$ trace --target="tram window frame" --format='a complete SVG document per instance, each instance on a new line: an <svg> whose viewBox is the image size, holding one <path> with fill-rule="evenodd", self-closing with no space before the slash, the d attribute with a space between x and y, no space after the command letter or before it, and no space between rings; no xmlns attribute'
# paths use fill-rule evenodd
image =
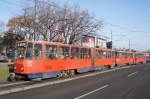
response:
<svg viewBox="0 0 150 99"><path fill-rule="evenodd" d="M111 58L111 51L106 51L106 58Z"/></svg>
<svg viewBox="0 0 150 99"><path fill-rule="evenodd" d="M127 53L126 54L126 58L127 58L131 57L129 55L131 54Z"/></svg>
<svg viewBox="0 0 150 99"><path fill-rule="evenodd" d="M124 52L122 54L122 58L127 58L128 57L128 53Z"/></svg>
<svg viewBox="0 0 150 99"><path fill-rule="evenodd" d="M143 54L137 54L137 58L143 58Z"/></svg>
<svg viewBox="0 0 150 99"><path fill-rule="evenodd" d="M110 52L106 51L106 58L109 58L109 53Z"/></svg>
<svg viewBox="0 0 150 99"><path fill-rule="evenodd" d="M134 58L134 53L131 53L131 57L129 58Z"/></svg>
<svg viewBox="0 0 150 99"><path fill-rule="evenodd" d="M119 52L119 58L122 58L122 52Z"/></svg>
<svg viewBox="0 0 150 99"><path fill-rule="evenodd" d="M33 57L33 44L29 42L27 45L25 56L25 59L32 59ZM31 46L28 45L32 44L31 45ZM29 52L29 53L28 54L28 52Z"/></svg>
<svg viewBox="0 0 150 99"><path fill-rule="evenodd" d="M75 59L79 58L79 48L77 47L71 47L71 56L70 54L71 59Z"/></svg>
<svg viewBox="0 0 150 99"><path fill-rule="evenodd" d="M90 49L86 48L81 48L80 51L80 57L81 59L85 59L90 58Z"/></svg>
<svg viewBox="0 0 150 99"><path fill-rule="evenodd" d="M58 57L57 53L58 49L57 51L57 45L47 44L45 46L45 52L44 52L46 60L47 59L57 59Z"/></svg>
<svg viewBox="0 0 150 99"><path fill-rule="evenodd" d="M96 50L96 56L97 58L101 58L100 55L100 50Z"/></svg>
<svg viewBox="0 0 150 99"><path fill-rule="evenodd" d="M59 46L59 54L59 59L66 59L70 57L70 52L69 54L70 48L71 47L65 46ZM62 47L62 50L60 50L61 49ZM65 50L64 51L64 49L65 49ZM66 49L67 49L67 50L66 51Z"/></svg>
<svg viewBox="0 0 150 99"><path fill-rule="evenodd" d="M144 58L144 54L141 54L141 58Z"/></svg>
<svg viewBox="0 0 150 99"><path fill-rule="evenodd" d="M130 52L128 58L133 58L133 54L131 53Z"/></svg>
<svg viewBox="0 0 150 99"><path fill-rule="evenodd" d="M91 50L92 49L88 48L88 57L86 58L91 58L92 55Z"/></svg>
<svg viewBox="0 0 150 99"><path fill-rule="evenodd" d="M125 58L125 54L126 53L122 52L122 58Z"/></svg>
<svg viewBox="0 0 150 99"><path fill-rule="evenodd" d="M42 59L42 44L36 43L36 44L34 44L34 59L38 60L38 59ZM37 50L38 52L36 52ZM40 46L40 47L39 47ZM38 48L39 47L39 48Z"/></svg>
<svg viewBox="0 0 150 99"><path fill-rule="evenodd" d="M121 52L116 52L116 58L121 58Z"/></svg>
<svg viewBox="0 0 150 99"><path fill-rule="evenodd" d="M124 58L128 58L128 53L124 53Z"/></svg>
<svg viewBox="0 0 150 99"><path fill-rule="evenodd" d="M138 58L138 56L139 55L135 54L135 58Z"/></svg>
<svg viewBox="0 0 150 99"><path fill-rule="evenodd" d="M115 52L115 58L118 58L118 52Z"/></svg>
<svg viewBox="0 0 150 99"><path fill-rule="evenodd" d="M110 58L112 58L112 51L110 51Z"/></svg>
<svg viewBox="0 0 150 99"><path fill-rule="evenodd" d="M115 58L116 57L116 53L117 52L113 51L112 51L111 55L112 53L112 58Z"/></svg>
<svg viewBox="0 0 150 99"><path fill-rule="evenodd" d="M104 51L102 50L96 50L96 57L99 58L105 58L104 53Z"/></svg>
<svg viewBox="0 0 150 99"><path fill-rule="evenodd" d="M128 53L126 53L126 58L130 58L130 54Z"/></svg>
<svg viewBox="0 0 150 99"><path fill-rule="evenodd" d="M143 58L143 54L140 54L140 58Z"/></svg>
<svg viewBox="0 0 150 99"><path fill-rule="evenodd" d="M138 54L136 54L136 58L139 58Z"/></svg>
<svg viewBox="0 0 150 99"><path fill-rule="evenodd" d="M102 49L102 58L107 58L107 51L103 51Z"/></svg>
<svg viewBox="0 0 150 99"><path fill-rule="evenodd" d="M132 58L135 58L135 53L132 53Z"/></svg>

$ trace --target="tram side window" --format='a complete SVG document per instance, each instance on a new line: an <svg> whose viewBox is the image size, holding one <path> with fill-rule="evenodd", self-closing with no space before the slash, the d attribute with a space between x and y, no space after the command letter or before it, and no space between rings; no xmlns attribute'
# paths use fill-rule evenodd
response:
<svg viewBox="0 0 150 99"><path fill-rule="evenodd" d="M125 53L122 53L122 58L125 58Z"/></svg>
<svg viewBox="0 0 150 99"><path fill-rule="evenodd" d="M138 56L139 55L135 54L135 58L138 58Z"/></svg>
<svg viewBox="0 0 150 99"><path fill-rule="evenodd" d="M126 53L126 58L130 58L130 54L128 53Z"/></svg>
<svg viewBox="0 0 150 99"><path fill-rule="evenodd" d="M101 57L106 58L107 58L107 52L106 51L102 52L103 54L102 53L103 56Z"/></svg>
<svg viewBox="0 0 150 99"><path fill-rule="evenodd" d="M136 58L136 54L134 52L133 54L133 58Z"/></svg>
<svg viewBox="0 0 150 99"><path fill-rule="evenodd" d="M56 59L57 57L57 46L55 45L46 45L45 50L45 55L46 59Z"/></svg>
<svg viewBox="0 0 150 99"><path fill-rule="evenodd" d="M32 43L28 43L27 48L26 55L26 59L32 59L32 53L33 47Z"/></svg>
<svg viewBox="0 0 150 99"><path fill-rule="evenodd" d="M69 58L69 47L65 47L61 46L60 48L59 46L59 55L60 59L65 59Z"/></svg>
<svg viewBox="0 0 150 99"><path fill-rule="evenodd" d="M117 57L122 58L122 54L123 53L119 52L119 56Z"/></svg>
<svg viewBox="0 0 150 99"><path fill-rule="evenodd" d="M118 58L118 52L115 52L115 57Z"/></svg>
<svg viewBox="0 0 150 99"><path fill-rule="evenodd" d="M40 44L35 44L34 47L34 55L35 59L41 59L42 57L42 45Z"/></svg>
<svg viewBox="0 0 150 99"><path fill-rule="evenodd" d="M108 53L101 50L97 50L96 53L97 58L106 58L107 54Z"/></svg>
<svg viewBox="0 0 150 99"><path fill-rule="evenodd" d="M134 55L136 56L134 57L139 58L139 55L137 54Z"/></svg>
<svg viewBox="0 0 150 99"><path fill-rule="evenodd" d="M79 56L79 48L72 47L71 50L71 58L73 59L77 59Z"/></svg>
<svg viewBox="0 0 150 99"><path fill-rule="evenodd" d="M101 58L101 51L100 50L96 50L96 56L97 58Z"/></svg>
<svg viewBox="0 0 150 99"><path fill-rule="evenodd" d="M107 50L106 55L107 53L106 58L111 58L111 53L112 52L108 51Z"/></svg>
<svg viewBox="0 0 150 99"><path fill-rule="evenodd" d="M89 58L89 50L86 48L81 48L80 55L82 59L84 59Z"/></svg>
<svg viewBox="0 0 150 99"><path fill-rule="evenodd" d="M120 58L121 57L121 53L120 52L116 52L116 58Z"/></svg>
<svg viewBox="0 0 150 99"><path fill-rule="evenodd" d="M126 53L122 53L122 57L125 58L129 57L128 56L128 54Z"/></svg>
<svg viewBox="0 0 150 99"><path fill-rule="evenodd" d="M129 58L129 53L126 53L126 57L124 58Z"/></svg>
<svg viewBox="0 0 150 99"><path fill-rule="evenodd" d="M109 58L109 53L110 52L106 51L106 58Z"/></svg>
<svg viewBox="0 0 150 99"><path fill-rule="evenodd" d="M135 57L138 58L138 54L135 54Z"/></svg>
<svg viewBox="0 0 150 99"><path fill-rule="evenodd" d="M116 56L116 55L115 51L112 51L112 57L115 58Z"/></svg>
<svg viewBox="0 0 150 99"><path fill-rule="evenodd" d="M135 53L132 53L131 57L134 58L135 58Z"/></svg>
<svg viewBox="0 0 150 99"><path fill-rule="evenodd" d="M129 54L127 53L125 53L125 58L128 58L129 56Z"/></svg>
<svg viewBox="0 0 150 99"><path fill-rule="evenodd" d="M130 56L130 58L134 58L134 53L131 53Z"/></svg>
<svg viewBox="0 0 150 99"><path fill-rule="evenodd" d="M110 58L112 58L112 52L111 50L109 56L110 54Z"/></svg>
<svg viewBox="0 0 150 99"><path fill-rule="evenodd" d="M130 52L128 58L133 58L133 54L131 53Z"/></svg>
<svg viewBox="0 0 150 99"><path fill-rule="evenodd" d="M140 54L140 58L143 58L145 56L142 54Z"/></svg>
<svg viewBox="0 0 150 99"><path fill-rule="evenodd" d="M143 58L143 54L137 54L137 58Z"/></svg>
<svg viewBox="0 0 150 99"><path fill-rule="evenodd" d="M141 54L141 58L144 58L144 54Z"/></svg>

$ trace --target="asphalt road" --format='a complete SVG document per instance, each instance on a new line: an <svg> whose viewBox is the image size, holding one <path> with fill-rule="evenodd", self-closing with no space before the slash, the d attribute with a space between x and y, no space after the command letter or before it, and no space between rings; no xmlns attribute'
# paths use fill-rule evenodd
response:
<svg viewBox="0 0 150 99"><path fill-rule="evenodd" d="M71 81L53 85L48 86L40 88L31 89L26 91L14 93L9 94L0 96L0 99L150 99L150 64L146 64L144 65L140 65L134 66L130 68L123 69L101 74L94 76Z"/></svg>

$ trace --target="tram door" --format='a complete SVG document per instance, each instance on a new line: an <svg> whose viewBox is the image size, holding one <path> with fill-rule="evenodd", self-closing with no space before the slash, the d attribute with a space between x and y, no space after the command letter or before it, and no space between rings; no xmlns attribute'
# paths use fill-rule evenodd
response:
<svg viewBox="0 0 150 99"><path fill-rule="evenodd" d="M42 53L42 44L34 44L34 65L37 67L35 69L38 71L42 71L42 66L43 68L42 64L43 66Z"/></svg>

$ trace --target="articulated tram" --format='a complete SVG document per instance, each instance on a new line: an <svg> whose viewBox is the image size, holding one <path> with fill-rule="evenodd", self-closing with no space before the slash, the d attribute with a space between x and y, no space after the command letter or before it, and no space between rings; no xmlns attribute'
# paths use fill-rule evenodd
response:
<svg viewBox="0 0 150 99"><path fill-rule="evenodd" d="M145 61L144 57L144 53L138 52L120 51L108 49L95 48L91 48L79 46L75 46L66 44L57 43L53 42L37 41L18 41L16 45L16 58L14 62L14 74L24 76L30 79L37 78L45 78L61 76L68 75L74 75L75 73L79 73L91 71L96 69L97 68L106 67L110 68L114 66L125 64L127 65L129 64L144 63Z"/></svg>

